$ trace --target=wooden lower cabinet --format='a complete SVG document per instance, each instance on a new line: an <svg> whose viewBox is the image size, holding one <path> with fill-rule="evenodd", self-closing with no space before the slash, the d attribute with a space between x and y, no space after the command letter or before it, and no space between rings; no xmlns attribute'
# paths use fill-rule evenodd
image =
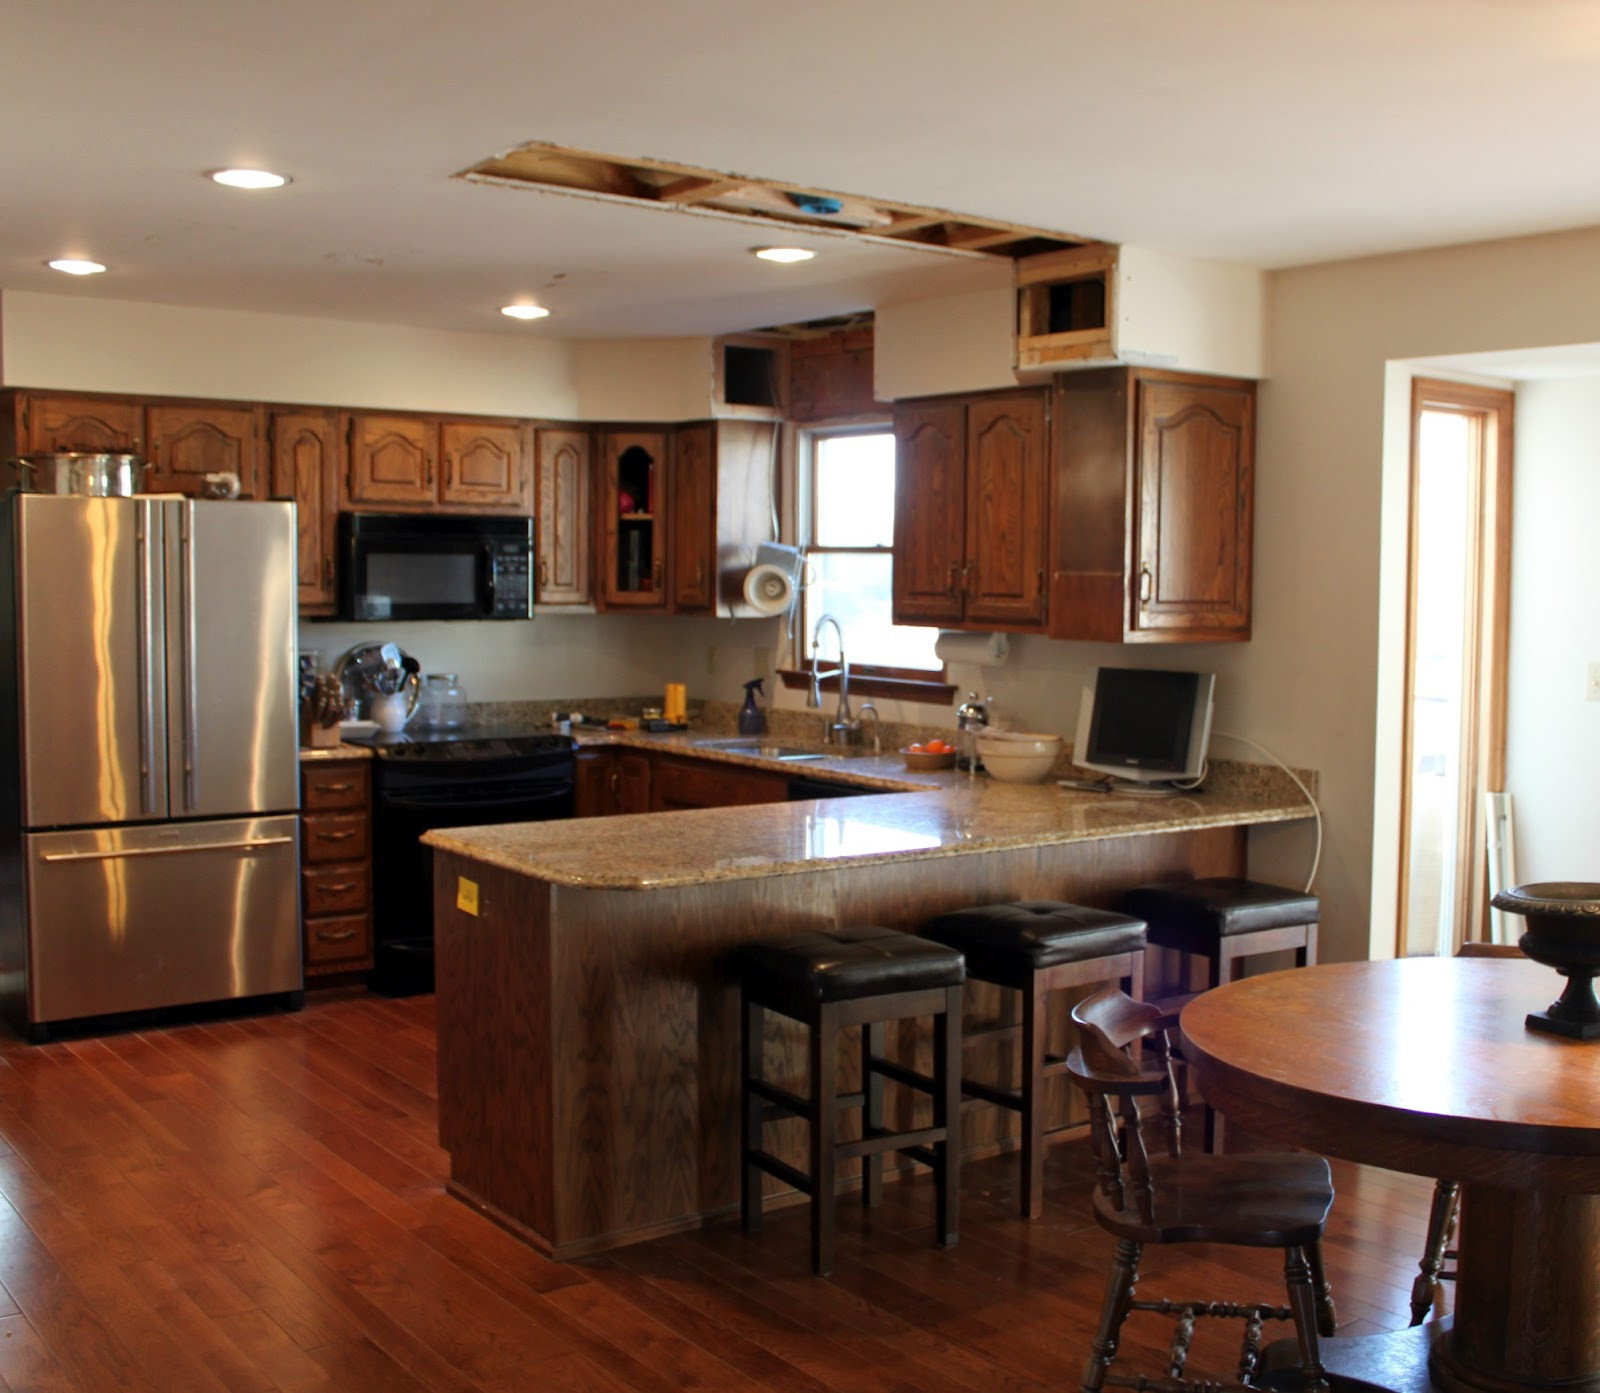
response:
<svg viewBox="0 0 1600 1393"><path fill-rule="evenodd" d="M695 808L740 806L780 802L787 800L788 779L785 775L697 760L657 756L651 771L649 808L652 812Z"/></svg>
<svg viewBox="0 0 1600 1393"><path fill-rule="evenodd" d="M370 770L364 759L315 761L302 765L302 898L305 976L366 969L373 966L371 858Z"/></svg>
<svg viewBox="0 0 1600 1393"><path fill-rule="evenodd" d="M575 796L575 816L584 817L650 812L651 765L653 757L647 752L613 747L578 751Z"/></svg>

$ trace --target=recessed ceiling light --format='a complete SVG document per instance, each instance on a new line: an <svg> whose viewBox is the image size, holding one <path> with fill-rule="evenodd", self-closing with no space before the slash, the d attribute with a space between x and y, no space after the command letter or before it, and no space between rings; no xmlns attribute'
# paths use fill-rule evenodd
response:
<svg viewBox="0 0 1600 1393"><path fill-rule="evenodd" d="M240 168L211 171L208 176L216 183L240 189L269 189L281 187L291 182L290 177L264 170Z"/></svg>
<svg viewBox="0 0 1600 1393"><path fill-rule="evenodd" d="M513 304L502 307L501 313L509 317L524 320L533 320L547 317L551 312L547 309L540 306L528 304Z"/></svg>
<svg viewBox="0 0 1600 1393"><path fill-rule="evenodd" d="M816 255L813 251L804 249L787 247L766 247L753 249L754 255L761 259L782 263L794 263L811 259Z"/></svg>
<svg viewBox="0 0 1600 1393"><path fill-rule="evenodd" d="M46 263L50 268L72 275L83 276L106 272L107 266L91 260L73 258L58 258Z"/></svg>

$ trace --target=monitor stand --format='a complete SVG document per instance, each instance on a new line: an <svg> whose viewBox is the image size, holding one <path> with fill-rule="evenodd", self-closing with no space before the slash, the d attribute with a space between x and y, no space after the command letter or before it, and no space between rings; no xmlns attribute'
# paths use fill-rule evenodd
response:
<svg viewBox="0 0 1600 1393"><path fill-rule="evenodd" d="M1139 797L1167 797L1200 792L1199 788L1181 788L1166 782L1151 783L1108 776L1096 779L1061 779L1057 781L1061 787L1079 791Z"/></svg>

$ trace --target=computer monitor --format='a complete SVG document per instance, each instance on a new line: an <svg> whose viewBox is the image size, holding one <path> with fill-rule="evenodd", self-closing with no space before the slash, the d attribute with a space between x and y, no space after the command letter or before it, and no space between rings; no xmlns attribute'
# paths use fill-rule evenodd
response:
<svg viewBox="0 0 1600 1393"><path fill-rule="evenodd" d="M1123 781L1152 789L1199 780L1204 771L1211 724L1215 675L1182 671L1099 667L1093 687L1084 689L1072 762L1115 783Z"/></svg>

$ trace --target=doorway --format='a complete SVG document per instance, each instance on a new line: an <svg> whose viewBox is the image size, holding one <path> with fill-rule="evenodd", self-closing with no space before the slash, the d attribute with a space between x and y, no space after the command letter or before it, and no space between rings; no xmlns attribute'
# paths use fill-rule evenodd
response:
<svg viewBox="0 0 1600 1393"><path fill-rule="evenodd" d="M1511 392L1419 377L1412 391L1406 681L1401 818L1401 864L1397 951L1400 955L1453 954L1464 941L1484 939L1487 914L1487 836L1483 794L1504 788L1506 659L1508 635L1513 396Z"/></svg>

